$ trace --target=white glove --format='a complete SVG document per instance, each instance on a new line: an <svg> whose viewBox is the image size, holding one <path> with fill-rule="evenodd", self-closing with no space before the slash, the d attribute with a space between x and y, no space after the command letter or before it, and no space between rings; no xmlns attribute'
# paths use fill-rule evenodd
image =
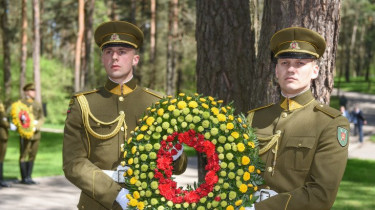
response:
<svg viewBox="0 0 375 210"><path fill-rule="evenodd" d="M255 210L255 207L253 203L250 207L245 207L245 210Z"/></svg>
<svg viewBox="0 0 375 210"><path fill-rule="evenodd" d="M177 154L176 154L172 156L173 160L174 161L179 158L182 154L184 149L184 148L181 144L181 149L179 150L175 148L175 145L172 149L173 151L173 149L177 151Z"/></svg>
<svg viewBox="0 0 375 210"><path fill-rule="evenodd" d="M263 201L269 198L270 197L274 196L278 194L276 191L269 189L261 189L260 191L256 191L253 195L258 197L258 200L257 198L256 203L262 201Z"/></svg>
<svg viewBox="0 0 375 210"><path fill-rule="evenodd" d="M107 170L102 170L105 174L112 178L115 182L121 183L125 183L125 177L122 175L131 167L119 165L116 170L117 171Z"/></svg>
<svg viewBox="0 0 375 210"><path fill-rule="evenodd" d="M10 123L10 130L14 131L18 129L17 128L13 123Z"/></svg>
<svg viewBox="0 0 375 210"><path fill-rule="evenodd" d="M123 210L127 209L127 205L129 201L126 197L127 194L129 194L129 191L126 189L124 188L123 187L116 198L116 202L118 202L120 206L121 206Z"/></svg>

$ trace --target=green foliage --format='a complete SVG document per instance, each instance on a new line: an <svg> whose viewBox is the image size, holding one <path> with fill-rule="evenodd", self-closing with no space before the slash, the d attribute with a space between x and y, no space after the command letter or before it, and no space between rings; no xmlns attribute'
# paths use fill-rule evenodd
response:
<svg viewBox="0 0 375 210"><path fill-rule="evenodd" d="M334 210L345 210L368 209L375 209L375 202L372 200L375 196L375 181L374 177L375 169L375 161L353 159L349 159L345 173L340 186L336 200L332 208Z"/></svg>
<svg viewBox="0 0 375 210"><path fill-rule="evenodd" d="M351 78L351 81L346 83L344 78L335 77L334 87L336 88L340 87L340 89L344 91L357 92L371 94L375 94L375 78L373 77L371 78L370 76L370 80L369 82L365 81L364 77L357 77Z"/></svg>

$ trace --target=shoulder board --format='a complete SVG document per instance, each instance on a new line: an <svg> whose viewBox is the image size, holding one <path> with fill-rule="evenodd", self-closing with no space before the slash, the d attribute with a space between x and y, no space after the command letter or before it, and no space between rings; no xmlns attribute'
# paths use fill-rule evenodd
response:
<svg viewBox="0 0 375 210"><path fill-rule="evenodd" d="M341 115L341 112L340 111L329 106L327 105L319 104L315 106L316 109L332 117L333 118L335 118Z"/></svg>
<svg viewBox="0 0 375 210"><path fill-rule="evenodd" d="M85 95L92 93L94 93L98 91L99 90L95 89L93 90L87 91L75 93L74 96Z"/></svg>
<svg viewBox="0 0 375 210"><path fill-rule="evenodd" d="M255 112L255 111L263 109L271 106L275 104L273 103L269 104L268 105L256 108L249 111L248 112L248 113Z"/></svg>
<svg viewBox="0 0 375 210"><path fill-rule="evenodd" d="M163 95L162 94L148 88L142 88L144 91L160 99L164 98L163 97Z"/></svg>

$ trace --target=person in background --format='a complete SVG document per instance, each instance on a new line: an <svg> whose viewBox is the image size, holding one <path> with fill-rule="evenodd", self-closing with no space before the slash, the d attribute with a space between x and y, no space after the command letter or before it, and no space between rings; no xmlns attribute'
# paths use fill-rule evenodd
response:
<svg viewBox="0 0 375 210"><path fill-rule="evenodd" d="M0 100L0 189L3 187L11 187L9 186L11 185L4 181L3 174L3 165L7 147L8 135L8 130L10 126L10 125L7 118L5 108L2 102Z"/></svg>
<svg viewBox="0 0 375 210"><path fill-rule="evenodd" d="M366 119L364 117L362 112L358 106L357 104L351 114L353 125L354 123L354 135L355 137L358 133L359 135L359 143L363 144L363 135L364 137L363 130L363 125L366 125L367 123Z"/></svg>
<svg viewBox="0 0 375 210"><path fill-rule="evenodd" d="M261 174L265 181L265 185L260 187L261 190L255 193L258 199L254 206L256 210L270 209L307 210L317 209L321 210L330 209L334 203L338 189L346 167L348 152L349 122L339 111L317 101L314 97L311 90L311 81L319 76L318 59L322 57L326 46L324 38L316 32L306 28L298 27L292 27L283 29L275 33L271 39L270 44L276 64L275 73L278 83L281 89L281 98L277 103L258 108L250 111L248 117L249 123L253 127L258 138L260 147L259 154L265 165L265 171Z"/></svg>
<svg viewBox="0 0 375 210"><path fill-rule="evenodd" d="M126 209L129 201L126 197L128 191L122 178L128 167L121 164L122 151L121 146L130 136L130 132L136 128L138 119L142 118L146 108L163 98L159 94L149 89L138 86L136 81L133 77L133 67L137 65L140 58L138 50L142 45L144 36L140 28L126 21L110 21L99 25L95 32L95 42L101 50L101 60L108 77L107 81L104 86L88 92L76 93L70 102L64 129L63 154L63 168L66 178L72 183L82 190L77 209ZM187 156L183 151L180 156L174 156L174 174L180 174L185 171L187 164Z"/></svg>
<svg viewBox="0 0 375 210"><path fill-rule="evenodd" d="M350 115L349 111L346 110L345 106L340 106L340 112L341 112L343 116L347 118L350 123L351 121L351 113Z"/></svg>
<svg viewBox="0 0 375 210"><path fill-rule="evenodd" d="M44 122L44 114L42 106L39 102L35 101L35 87L34 83L28 83L22 88L25 94L25 98L20 101L29 107L34 117L34 133L31 139L27 139L20 137L20 158L19 160L21 176L21 184L37 184L32 178L32 173L34 164L38 150L41 137L41 133L40 129Z"/></svg>

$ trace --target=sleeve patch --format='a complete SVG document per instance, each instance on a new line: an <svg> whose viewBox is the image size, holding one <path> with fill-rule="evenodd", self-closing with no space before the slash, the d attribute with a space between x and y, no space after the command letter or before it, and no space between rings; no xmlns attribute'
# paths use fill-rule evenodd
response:
<svg viewBox="0 0 375 210"><path fill-rule="evenodd" d="M348 139L349 133L347 129L341 127L337 127L337 139L339 143L342 147L345 147L348 143Z"/></svg>

